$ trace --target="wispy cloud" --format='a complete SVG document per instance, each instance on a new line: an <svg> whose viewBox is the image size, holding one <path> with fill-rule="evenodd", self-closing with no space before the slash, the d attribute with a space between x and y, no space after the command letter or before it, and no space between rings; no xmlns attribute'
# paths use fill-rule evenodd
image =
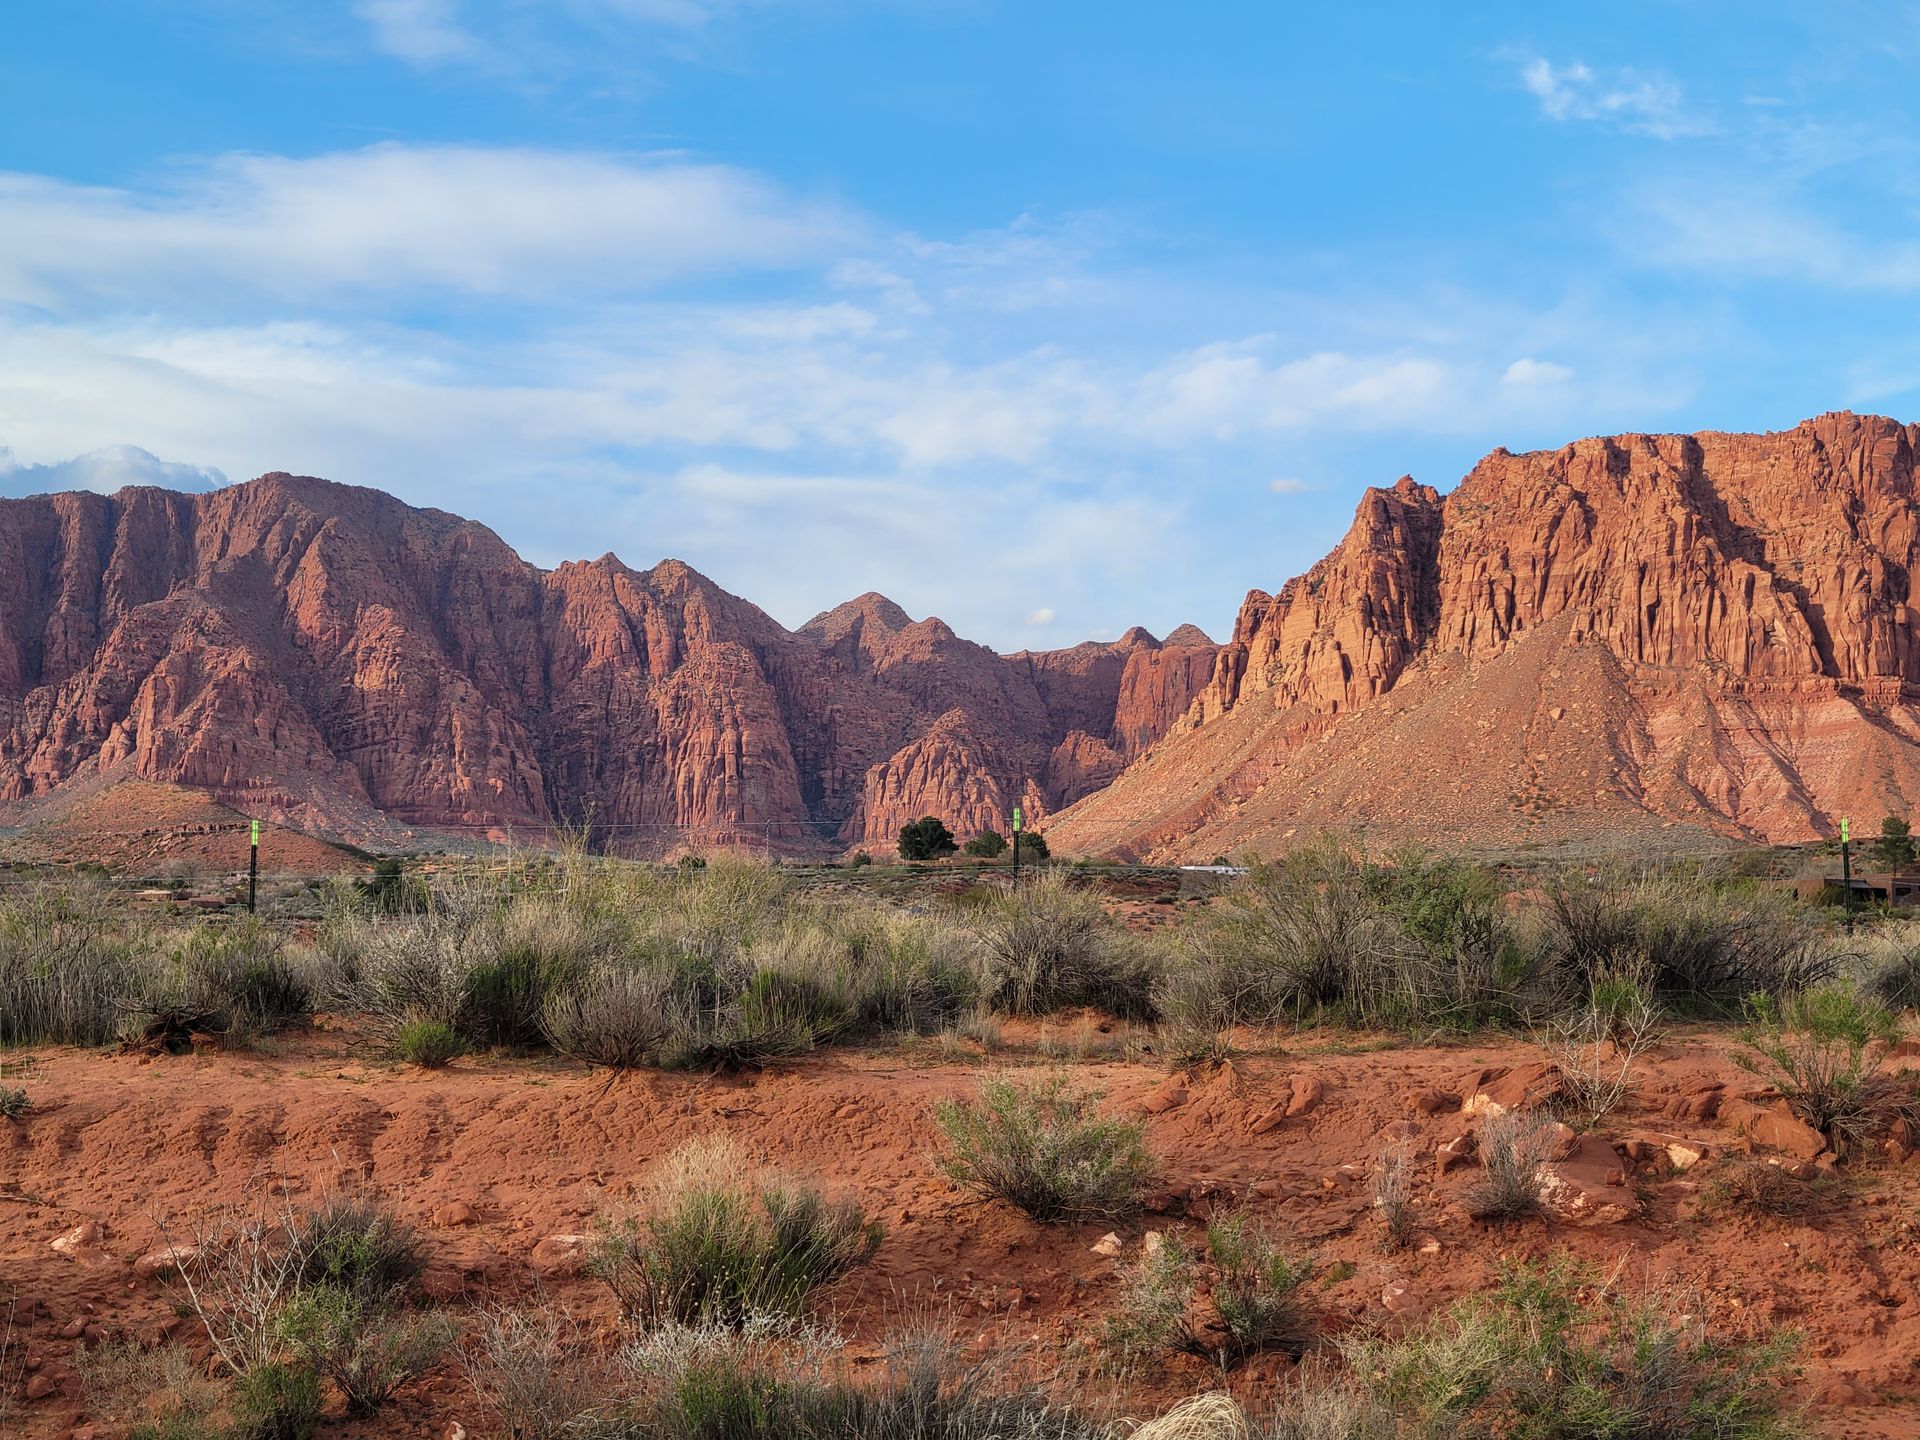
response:
<svg viewBox="0 0 1920 1440"><path fill-rule="evenodd" d="M78 293L149 297L244 290L298 297L415 288L540 297L590 288L600 294L633 293L684 276L755 267L778 268L820 258L853 244L855 221L833 207L796 197L755 173L671 156L625 157L528 149L386 144L302 159L238 154L169 175L161 185L141 190L87 186L24 173L0 173L0 298L45 305Z"/></svg>
<svg viewBox="0 0 1920 1440"><path fill-rule="evenodd" d="M1514 386L1537 386L1558 384L1571 380L1575 374L1570 367L1529 357L1523 357L1512 362L1502 374L1503 384Z"/></svg>
<svg viewBox="0 0 1920 1440"><path fill-rule="evenodd" d="M0 444L0 495L18 496L76 490L110 494L129 486L151 486L183 491L204 491L223 487L228 478L217 469L163 460L138 446L122 444L100 448L66 460L36 464L18 464L9 448Z"/></svg>
<svg viewBox="0 0 1920 1440"><path fill-rule="evenodd" d="M1537 54L1521 58L1518 75L1522 86L1538 100L1542 116L1557 122L1581 121L1601 123L1658 139L1667 140L1710 134L1715 127L1687 107L1680 85L1667 76L1626 67L1599 71L1577 61L1560 66Z"/></svg>
<svg viewBox="0 0 1920 1440"><path fill-rule="evenodd" d="M460 21L458 0L356 0L353 11L367 24L376 50L415 65L431 66L480 60L487 55L487 49Z"/></svg>

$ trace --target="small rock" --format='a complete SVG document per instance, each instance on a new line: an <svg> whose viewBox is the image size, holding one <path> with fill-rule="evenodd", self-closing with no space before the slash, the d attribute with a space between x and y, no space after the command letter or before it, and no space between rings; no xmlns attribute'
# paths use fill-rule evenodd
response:
<svg viewBox="0 0 1920 1440"><path fill-rule="evenodd" d="M440 1440L467 1440L467 1431L459 1422L450 1420L442 1430Z"/></svg>
<svg viewBox="0 0 1920 1440"><path fill-rule="evenodd" d="M574 1234L561 1234L545 1237L534 1246L531 1256L532 1266L543 1275L577 1271L584 1267L585 1252L590 1236Z"/></svg>
<svg viewBox="0 0 1920 1440"><path fill-rule="evenodd" d="M134 1261L133 1272L137 1279L151 1279L177 1271L183 1264L193 1259L198 1253L197 1247L186 1245L173 1245L143 1255Z"/></svg>
<svg viewBox="0 0 1920 1440"><path fill-rule="evenodd" d="M430 1223L439 1228L458 1228L476 1223L478 1217L472 1206L464 1202L456 1201L436 1208L431 1214Z"/></svg>
<svg viewBox="0 0 1920 1440"><path fill-rule="evenodd" d="M24 1396L29 1401L37 1401L51 1396L56 1393L58 1386L44 1371L34 1375L28 1380L24 1389Z"/></svg>
<svg viewBox="0 0 1920 1440"><path fill-rule="evenodd" d="M1400 1314L1406 1313L1414 1309L1416 1304L1407 1285L1401 1282L1396 1281L1386 1284L1381 1293L1381 1305L1391 1313Z"/></svg>
<svg viewBox="0 0 1920 1440"><path fill-rule="evenodd" d="M1265 1134L1279 1127L1284 1121L1286 1114L1284 1105L1275 1104L1262 1111L1249 1122L1249 1133L1253 1135Z"/></svg>
<svg viewBox="0 0 1920 1440"><path fill-rule="evenodd" d="M1312 1075L1298 1074L1292 1077L1290 1083L1290 1096L1285 1113L1287 1118L1293 1118L1306 1113L1319 1104L1325 1093L1325 1083Z"/></svg>
<svg viewBox="0 0 1920 1440"><path fill-rule="evenodd" d="M1675 1170L1683 1173L1702 1161L1706 1156L1707 1152L1705 1147L1694 1142L1676 1141L1667 1145L1665 1152L1670 1163Z"/></svg>
<svg viewBox="0 0 1920 1440"><path fill-rule="evenodd" d="M103 1240L103 1232L99 1225L91 1221L81 1223L50 1242L50 1247L57 1253L71 1257L84 1248L98 1245Z"/></svg>
<svg viewBox="0 0 1920 1440"><path fill-rule="evenodd" d="M1456 1166L1467 1163L1476 1152L1477 1143L1473 1134L1469 1130L1438 1147L1436 1153L1437 1173L1443 1176Z"/></svg>
<svg viewBox="0 0 1920 1440"><path fill-rule="evenodd" d="M1766 1107L1736 1096L1724 1100L1719 1109L1719 1118L1731 1127L1746 1134L1758 1143L1782 1151L1799 1159L1811 1161L1827 1148L1825 1137L1819 1131L1797 1118L1784 1099Z"/></svg>
<svg viewBox="0 0 1920 1440"><path fill-rule="evenodd" d="M1142 1240L1144 1254L1151 1255L1158 1253L1164 1245L1164 1236L1162 1232L1156 1231L1146 1231Z"/></svg>
<svg viewBox="0 0 1920 1440"><path fill-rule="evenodd" d="M1410 1107L1417 1113L1424 1116L1432 1116L1458 1109L1461 1103L1459 1097L1436 1088L1427 1088L1415 1093L1409 1100Z"/></svg>
<svg viewBox="0 0 1920 1440"><path fill-rule="evenodd" d="M1420 1239L1416 1247L1417 1254L1425 1255L1436 1255L1442 1252L1442 1243L1437 1237L1425 1236Z"/></svg>
<svg viewBox="0 0 1920 1440"><path fill-rule="evenodd" d="M1117 1233L1109 1232L1090 1247L1092 1253L1108 1258L1116 1258L1123 1253L1124 1245Z"/></svg>
<svg viewBox="0 0 1920 1440"><path fill-rule="evenodd" d="M1146 1114L1160 1114L1184 1104L1187 1098L1187 1091L1182 1087L1173 1083L1159 1087L1148 1095L1142 1103L1142 1108Z"/></svg>

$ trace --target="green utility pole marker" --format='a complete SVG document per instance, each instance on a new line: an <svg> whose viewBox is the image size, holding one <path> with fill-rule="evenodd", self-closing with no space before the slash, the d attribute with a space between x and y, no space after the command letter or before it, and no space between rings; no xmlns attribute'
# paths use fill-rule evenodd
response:
<svg viewBox="0 0 1920 1440"><path fill-rule="evenodd" d="M1022 814L1020 806L1014 806L1012 813L1012 830L1017 833L1022 829Z"/></svg>
<svg viewBox="0 0 1920 1440"><path fill-rule="evenodd" d="M1843 844L1847 843L1850 839L1850 821L1846 818L1842 818L1840 825L1840 837Z"/></svg>
<svg viewBox="0 0 1920 1440"><path fill-rule="evenodd" d="M251 822L251 846L257 850L260 842L260 822L256 819Z"/></svg>

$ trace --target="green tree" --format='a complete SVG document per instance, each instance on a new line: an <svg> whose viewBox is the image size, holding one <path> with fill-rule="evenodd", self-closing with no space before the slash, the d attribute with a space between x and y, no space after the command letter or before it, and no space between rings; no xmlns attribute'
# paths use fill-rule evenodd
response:
<svg viewBox="0 0 1920 1440"><path fill-rule="evenodd" d="M1004 853L1007 848L1007 839L996 830L988 829L967 842L964 848L967 855L987 859L993 859Z"/></svg>
<svg viewBox="0 0 1920 1440"><path fill-rule="evenodd" d="M902 858L909 861L925 861L952 854L958 849L953 835L944 822L934 816L926 816L902 826L897 847Z"/></svg>
<svg viewBox="0 0 1920 1440"><path fill-rule="evenodd" d="M1886 816L1880 823L1880 836L1870 847L1875 860L1890 870L1912 865L1916 857L1916 849L1909 822L1897 816Z"/></svg>
<svg viewBox="0 0 1920 1440"><path fill-rule="evenodd" d="M1023 859L1039 862L1047 861L1050 857L1049 849L1043 835L1037 832L1023 832L1020 838L1020 847Z"/></svg>

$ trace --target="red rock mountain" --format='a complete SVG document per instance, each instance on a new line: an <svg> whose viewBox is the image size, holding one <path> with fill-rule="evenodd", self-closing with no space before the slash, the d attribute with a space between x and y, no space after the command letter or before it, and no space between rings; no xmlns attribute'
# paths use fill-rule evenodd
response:
<svg viewBox="0 0 1920 1440"><path fill-rule="evenodd" d="M1330 827L1472 844L1565 843L1640 835L1667 844L1718 836L1785 842L1832 835L1843 815L1863 827L1920 805L1920 619L1913 607L1920 537L1915 468L1920 426L1833 413L1776 434L1623 435L1520 456L1497 449L1446 496L1409 480L1365 494L1349 534L1332 554L1274 595L1252 592L1210 678L1180 722L1117 780L1055 821L1050 840L1074 851L1170 857L1279 846L1290 836Z"/></svg>
<svg viewBox="0 0 1920 1440"><path fill-rule="evenodd" d="M583 819L631 853L667 853L682 845L749 844L800 854L889 845L906 819L938 813L963 836L1003 820L1016 799L1038 820L1107 782L1176 721L1211 675L1216 647L1188 626L1164 645L1137 629L1116 642L1004 657L868 594L791 631L675 560L638 572L611 556L543 571L523 561L486 527L368 490L277 474L208 495L142 489L0 501L0 809L11 822L60 812L125 779L195 787L243 811L366 842L397 842L417 826L501 832Z"/></svg>

